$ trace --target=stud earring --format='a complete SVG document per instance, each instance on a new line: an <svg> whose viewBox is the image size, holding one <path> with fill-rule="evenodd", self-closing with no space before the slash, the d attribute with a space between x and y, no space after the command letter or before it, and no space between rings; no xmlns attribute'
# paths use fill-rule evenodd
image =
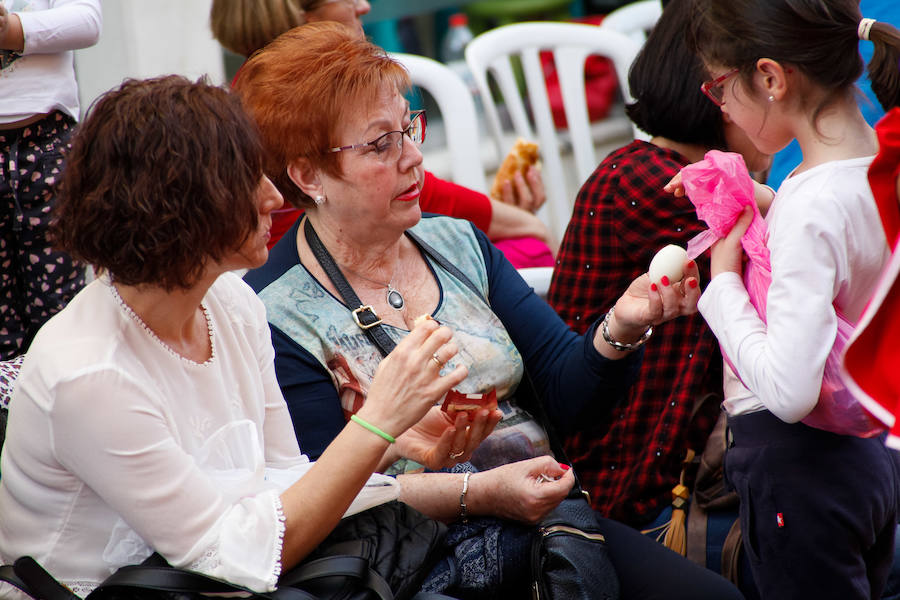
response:
<svg viewBox="0 0 900 600"><path fill-rule="evenodd" d="M770 102L774 102L775 99L773 95L769 95L771 96L768 96L768 101Z"/></svg>
<svg viewBox="0 0 900 600"><path fill-rule="evenodd" d="M321 206L325 201L325 197L322 195L319 195L315 196L314 201L317 206Z"/></svg>

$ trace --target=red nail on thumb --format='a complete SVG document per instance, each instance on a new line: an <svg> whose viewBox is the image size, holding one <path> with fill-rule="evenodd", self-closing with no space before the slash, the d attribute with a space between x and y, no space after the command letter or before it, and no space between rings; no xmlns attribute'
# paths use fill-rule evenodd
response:
<svg viewBox="0 0 900 600"><path fill-rule="evenodd" d="M564 470L566 470L566 471L570 469L570 466L566 464L562 463L559 463L559 467Z"/></svg>

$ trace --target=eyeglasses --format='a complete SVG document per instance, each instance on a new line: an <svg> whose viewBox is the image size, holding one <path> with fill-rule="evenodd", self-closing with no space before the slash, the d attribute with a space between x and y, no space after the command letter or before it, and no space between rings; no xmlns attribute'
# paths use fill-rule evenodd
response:
<svg viewBox="0 0 900 600"><path fill-rule="evenodd" d="M704 82L701 86L701 91L714 103L720 107L724 105L724 82L731 77L739 72L739 68L735 68L714 79Z"/></svg>
<svg viewBox="0 0 900 600"><path fill-rule="evenodd" d="M387 163L397 162L402 154L404 138L408 137L415 145L420 145L425 141L426 121L425 110L411 111L411 119L409 124L404 130L388 132L369 142L333 148L329 148L328 152L338 152L355 149L372 148L371 152L382 162Z"/></svg>

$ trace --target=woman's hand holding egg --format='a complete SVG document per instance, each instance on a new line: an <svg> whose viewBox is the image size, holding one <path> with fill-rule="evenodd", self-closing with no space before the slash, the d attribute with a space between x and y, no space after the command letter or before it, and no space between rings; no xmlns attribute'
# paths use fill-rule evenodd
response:
<svg viewBox="0 0 900 600"><path fill-rule="evenodd" d="M637 313L637 322L655 326L679 316L696 313L700 293L699 284L699 272L695 261L691 260L684 249L676 245L667 245L658 252L651 261L648 270L645 309ZM638 278L629 288L623 298L635 291L639 297L644 295L642 278Z"/></svg>
<svg viewBox="0 0 900 600"><path fill-rule="evenodd" d="M659 282L653 282L648 274L637 277L616 303L616 316L620 323L637 329L660 324L679 316L693 314L697 309L697 302L700 296L698 267L694 261L689 260L682 263L683 278L675 283L665 274L661 275Z"/></svg>
<svg viewBox="0 0 900 600"><path fill-rule="evenodd" d="M679 316L696 313L700 293L698 268L695 261L689 260L684 249L677 246L666 246L651 260L650 271L635 279L617 302L607 325L607 330L611 338L621 344L632 344L641 339L649 327L663 323ZM603 339L599 330L595 338L595 347L605 356L616 358L616 353L608 351L610 347Z"/></svg>

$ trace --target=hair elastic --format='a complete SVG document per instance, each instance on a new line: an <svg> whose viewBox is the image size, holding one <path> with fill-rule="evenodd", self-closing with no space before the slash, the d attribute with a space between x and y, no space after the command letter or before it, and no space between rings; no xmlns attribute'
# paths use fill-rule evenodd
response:
<svg viewBox="0 0 900 600"><path fill-rule="evenodd" d="M860 40L869 41L869 34L872 27L876 21L875 19L867 18L862 18L859 23L858 28L858 36Z"/></svg>

